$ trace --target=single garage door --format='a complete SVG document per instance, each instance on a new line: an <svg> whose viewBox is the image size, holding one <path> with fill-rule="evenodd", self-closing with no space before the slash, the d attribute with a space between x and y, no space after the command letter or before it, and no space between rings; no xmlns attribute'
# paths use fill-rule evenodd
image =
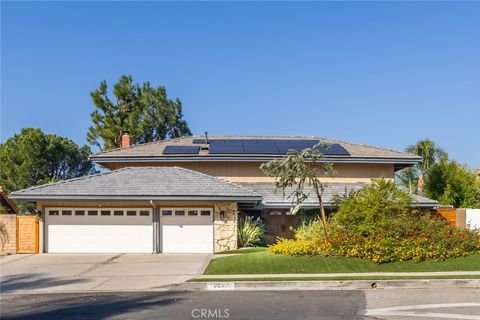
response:
<svg viewBox="0 0 480 320"><path fill-rule="evenodd" d="M161 227L162 253L213 253L213 245L214 241L213 228L213 217L211 208L162 208L160 220Z"/></svg>
<svg viewBox="0 0 480 320"><path fill-rule="evenodd" d="M48 208L45 214L45 234L46 252L55 253L151 253L153 249L152 209L148 208Z"/></svg>

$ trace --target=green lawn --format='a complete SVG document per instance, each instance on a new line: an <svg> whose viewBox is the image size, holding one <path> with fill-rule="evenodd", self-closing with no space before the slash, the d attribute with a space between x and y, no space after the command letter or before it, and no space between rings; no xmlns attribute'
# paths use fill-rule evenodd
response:
<svg viewBox="0 0 480 320"><path fill-rule="evenodd" d="M224 251L217 254L243 254L261 252L265 252L267 248L263 247L253 247L251 248L244 248L236 250Z"/></svg>
<svg viewBox="0 0 480 320"><path fill-rule="evenodd" d="M378 265L370 261L354 258L330 258L315 256L316 257L276 255L269 252L264 248L252 248L250 252L212 259L204 274L208 275L229 274L266 274L299 273L323 273L358 272L394 272L449 271L480 271L480 255L472 255L468 257L455 258L444 261L429 261L417 263L409 261L407 262L395 262Z"/></svg>

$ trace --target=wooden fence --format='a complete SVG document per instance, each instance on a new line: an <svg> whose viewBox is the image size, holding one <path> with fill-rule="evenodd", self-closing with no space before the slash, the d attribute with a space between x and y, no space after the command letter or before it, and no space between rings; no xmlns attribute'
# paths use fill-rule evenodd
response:
<svg viewBox="0 0 480 320"><path fill-rule="evenodd" d="M17 216L17 253L39 253L39 218L36 216Z"/></svg>

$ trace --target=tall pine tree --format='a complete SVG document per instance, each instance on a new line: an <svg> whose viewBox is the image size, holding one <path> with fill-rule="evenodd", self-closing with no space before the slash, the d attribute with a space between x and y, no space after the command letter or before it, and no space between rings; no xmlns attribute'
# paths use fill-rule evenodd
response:
<svg viewBox="0 0 480 320"><path fill-rule="evenodd" d="M98 89L90 94L96 109L91 115L92 123L87 134L87 141L103 150L107 150L119 147L122 133L126 131L131 133L133 143L143 143L178 137L191 134L187 123L183 118L181 101L168 99L165 87L161 86L155 88L148 81L141 85L134 83L132 76L122 76L113 87L113 102L110 97L106 81L102 81Z"/></svg>

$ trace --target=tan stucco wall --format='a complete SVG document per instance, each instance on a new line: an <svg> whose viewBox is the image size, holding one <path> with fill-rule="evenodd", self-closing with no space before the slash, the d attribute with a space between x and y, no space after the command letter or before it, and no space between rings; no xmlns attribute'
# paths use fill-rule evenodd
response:
<svg viewBox="0 0 480 320"><path fill-rule="evenodd" d="M0 246L0 253L5 253L12 254L16 253L16 214L0 214L0 224L1 232L0 239L1 237Z"/></svg>
<svg viewBox="0 0 480 320"><path fill-rule="evenodd" d="M238 208L237 203L215 203L214 208L214 251L218 252L237 249L237 237L238 215ZM221 219L221 214L222 210L224 213L224 217L225 218Z"/></svg>
<svg viewBox="0 0 480 320"><path fill-rule="evenodd" d="M128 166L177 166L201 172L210 175L220 177L228 181L235 182L243 182L247 183L262 182L273 182L274 178L266 176L260 169L261 162L180 162L176 163L119 163L108 165L112 169L116 169ZM359 182L366 183L370 183L373 178L383 178L394 179L394 164L353 164L337 163L333 165L336 173L333 178L323 176L321 180L326 182L349 183L355 183Z"/></svg>

